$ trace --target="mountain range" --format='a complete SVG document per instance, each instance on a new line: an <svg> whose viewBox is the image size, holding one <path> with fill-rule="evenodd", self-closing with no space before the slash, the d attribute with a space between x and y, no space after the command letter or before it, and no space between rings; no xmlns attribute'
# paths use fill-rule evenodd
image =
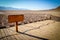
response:
<svg viewBox="0 0 60 40"><path fill-rule="evenodd" d="M21 8L20 9L18 8L6 7L0 6L0 10L27 10L29 9Z"/></svg>
<svg viewBox="0 0 60 40"><path fill-rule="evenodd" d="M0 6L0 10L30 10L28 9L22 8L18 8L6 7ZM56 11L60 10L60 6L59 6L54 9L49 9L52 10L58 10Z"/></svg>

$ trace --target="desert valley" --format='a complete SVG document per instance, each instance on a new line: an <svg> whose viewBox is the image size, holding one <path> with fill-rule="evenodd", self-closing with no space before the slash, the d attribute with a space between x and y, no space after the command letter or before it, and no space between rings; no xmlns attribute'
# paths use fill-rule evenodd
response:
<svg viewBox="0 0 60 40"><path fill-rule="evenodd" d="M60 40L60 6L58 7L53 9L47 10L0 10L0 40ZM18 28L19 32L17 32L19 33L15 32L15 23L8 23L8 15L20 15L23 14L24 16L24 21L22 22L18 22Z"/></svg>

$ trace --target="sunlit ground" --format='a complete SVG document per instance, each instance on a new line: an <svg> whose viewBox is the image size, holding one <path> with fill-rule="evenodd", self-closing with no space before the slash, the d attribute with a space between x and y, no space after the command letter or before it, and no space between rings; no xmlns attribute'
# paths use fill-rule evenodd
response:
<svg viewBox="0 0 60 40"><path fill-rule="evenodd" d="M21 32L29 34L40 37L46 38L50 40L60 40L60 22L55 21L51 20L47 20L45 21L38 22L27 24L18 26L19 28L19 32ZM10 30L15 32L15 27L13 27L8 29L12 29Z"/></svg>

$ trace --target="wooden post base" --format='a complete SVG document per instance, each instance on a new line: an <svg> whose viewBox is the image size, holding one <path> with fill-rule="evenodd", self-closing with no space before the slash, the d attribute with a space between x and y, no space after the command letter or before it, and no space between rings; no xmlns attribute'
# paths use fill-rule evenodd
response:
<svg viewBox="0 0 60 40"><path fill-rule="evenodd" d="M16 22L16 32L18 32L18 22Z"/></svg>

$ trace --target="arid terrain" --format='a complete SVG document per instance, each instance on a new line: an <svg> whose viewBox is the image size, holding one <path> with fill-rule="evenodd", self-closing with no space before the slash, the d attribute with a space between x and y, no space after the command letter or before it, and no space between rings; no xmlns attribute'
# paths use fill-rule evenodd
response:
<svg viewBox="0 0 60 40"><path fill-rule="evenodd" d="M3 27L3 26L6 26L7 29L4 28L4 29L0 29L0 32L1 32L1 30L9 30L10 32L12 31L12 32L15 32L15 23L8 23L8 15L20 15L20 14L23 14L24 15L24 21L23 22L18 22L18 24L19 26L18 27L19 27L19 33L16 34L21 35L21 36L19 36L21 39L19 39L20 40L23 39L24 40L25 39L25 40L40 40L39 37L45 38L49 40L60 40L60 31L59 30L60 30L60 7L58 7L54 9L51 9L51 10L0 10L0 24ZM22 35L21 34L24 34L25 36L21 38ZM7 35L15 34L15 33L12 33ZM0 39L2 40L1 36L0 36ZM29 38L30 35L32 38ZM19 34L20 32L22 32L21 34ZM16 39L18 40L18 38L16 37ZM34 39L34 37L38 39ZM34 35L34 36L31 36L31 35ZM27 37L26 35L28 35ZM25 33L27 33L25 34ZM36 36L38 36L36 37ZM5 39L3 38L3 39ZM29 35L28 35L29 34ZM17 36L17 35L16 35ZM2 36L3 37L3 36ZM15 36L14 36L15 37ZM26 38L25 38L26 37ZM13 38L12 38L13 39Z"/></svg>

